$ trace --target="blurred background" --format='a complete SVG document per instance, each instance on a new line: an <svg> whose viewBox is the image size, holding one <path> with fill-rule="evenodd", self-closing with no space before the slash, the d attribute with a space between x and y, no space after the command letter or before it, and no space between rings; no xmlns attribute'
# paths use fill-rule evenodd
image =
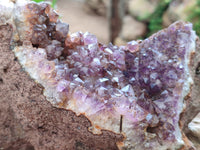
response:
<svg viewBox="0 0 200 150"><path fill-rule="evenodd" d="M88 31L94 34L98 37L99 41L106 44L111 42L117 45L122 45L129 41L139 39L143 39L151 35L159 30L168 26L174 22L178 20L190 21L194 24L194 28L199 36L200 34L200 0L54 0L50 1L52 5L61 16L61 20L62 20L70 25L70 31L73 32L81 31L84 32ZM38 2L43 0L33 0Z"/></svg>

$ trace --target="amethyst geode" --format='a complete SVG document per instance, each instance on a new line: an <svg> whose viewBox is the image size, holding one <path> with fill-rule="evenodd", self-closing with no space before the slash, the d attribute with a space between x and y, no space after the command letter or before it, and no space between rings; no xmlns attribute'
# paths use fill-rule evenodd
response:
<svg viewBox="0 0 200 150"><path fill-rule="evenodd" d="M123 46L118 47L111 44L106 45L99 43L96 37L88 32L84 33L80 32L73 33L69 33L69 25L61 22L56 14L48 4L44 3L25 2L21 3L17 2L16 4L1 5L0 8L7 11L15 12L10 14L16 29L17 29L13 37L13 41L24 44L14 47L14 52L23 67L35 81L41 84L44 88L44 95L55 107L68 109L74 111L77 115L84 114L91 122L93 126L88 129L96 134L100 134L102 129L124 134L125 138L123 143L117 143L120 149L179 149L183 147L184 143L179 125L179 116L184 108L184 98L189 95L192 82L189 67L191 55L195 52L195 45L196 35L192 28L192 24L183 22L177 22L147 39L142 41L132 41Z"/></svg>

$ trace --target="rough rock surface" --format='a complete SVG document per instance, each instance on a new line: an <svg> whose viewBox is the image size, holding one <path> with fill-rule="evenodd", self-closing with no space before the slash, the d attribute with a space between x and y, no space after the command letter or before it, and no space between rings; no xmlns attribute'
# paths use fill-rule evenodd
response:
<svg viewBox="0 0 200 150"><path fill-rule="evenodd" d="M95 150L99 149L106 150L113 150L117 149L116 142L122 140L123 136L115 134L104 130L101 135L95 135L88 131L88 127L92 125L89 120L85 117L83 115L77 116L71 111L66 111L68 110L54 108L45 98L42 94L43 90L41 86L34 82L23 70L17 61L13 53L10 49L9 43L12 32L11 26L7 25L3 26L0 26L0 149L7 150L62 150L66 149L71 150Z"/></svg>

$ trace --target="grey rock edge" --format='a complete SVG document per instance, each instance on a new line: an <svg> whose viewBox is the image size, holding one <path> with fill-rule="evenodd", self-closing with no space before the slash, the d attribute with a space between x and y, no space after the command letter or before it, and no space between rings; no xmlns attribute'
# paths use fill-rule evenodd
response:
<svg viewBox="0 0 200 150"><path fill-rule="evenodd" d="M193 122L190 122L188 126L190 131L192 132L194 136L196 136L200 141L200 113L198 113L198 115L191 121Z"/></svg>

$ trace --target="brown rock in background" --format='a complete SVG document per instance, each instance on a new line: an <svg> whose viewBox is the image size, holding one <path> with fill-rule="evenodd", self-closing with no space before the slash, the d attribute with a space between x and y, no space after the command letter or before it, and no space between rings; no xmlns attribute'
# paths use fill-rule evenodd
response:
<svg viewBox="0 0 200 150"><path fill-rule="evenodd" d="M200 148L200 113L198 113L198 115L193 119L191 123L189 123L188 127L189 125L189 128L190 132L189 132L188 136L193 143L197 150L199 150Z"/></svg>
<svg viewBox="0 0 200 150"><path fill-rule="evenodd" d="M174 22L178 20L188 20L189 16L189 15L191 12L193 8L196 4L196 0L173 0L170 4L168 9L167 10L164 14L163 17L163 24L166 28L168 26Z"/></svg>
<svg viewBox="0 0 200 150"><path fill-rule="evenodd" d="M130 14L131 15L139 20L146 21L150 19L149 16L151 16L151 15L155 10L160 0L129 0L128 9L128 10Z"/></svg>
<svg viewBox="0 0 200 150"><path fill-rule="evenodd" d="M13 53L10 49L10 41L12 34L12 27L9 25L2 25L0 28L0 149L7 150L101 150L117 150L116 142L122 140L123 136L112 133L104 130L101 135L94 135L88 131L88 127L92 125L89 120L81 114L81 116L77 116L71 111L55 108L48 102L42 94L42 87L34 82L23 70L17 61Z"/></svg>
<svg viewBox="0 0 200 150"><path fill-rule="evenodd" d="M198 115L191 121L193 122L190 122L188 126L189 128L189 129L194 136L198 138L199 141L200 139L200 113L198 113Z"/></svg>
<svg viewBox="0 0 200 150"><path fill-rule="evenodd" d="M143 23L138 21L129 15L128 15L123 18L123 22L122 29L120 34L122 39L126 41L137 40L139 38L143 37L145 34L147 29L146 24Z"/></svg>
<svg viewBox="0 0 200 150"><path fill-rule="evenodd" d="M85 0L85 4L84 7L85 11L87 11L89 13L96 13L98 15L106 16L107 14L107 8L109 7L108 4L109 6L109 1L107 0Z"/></svg>

